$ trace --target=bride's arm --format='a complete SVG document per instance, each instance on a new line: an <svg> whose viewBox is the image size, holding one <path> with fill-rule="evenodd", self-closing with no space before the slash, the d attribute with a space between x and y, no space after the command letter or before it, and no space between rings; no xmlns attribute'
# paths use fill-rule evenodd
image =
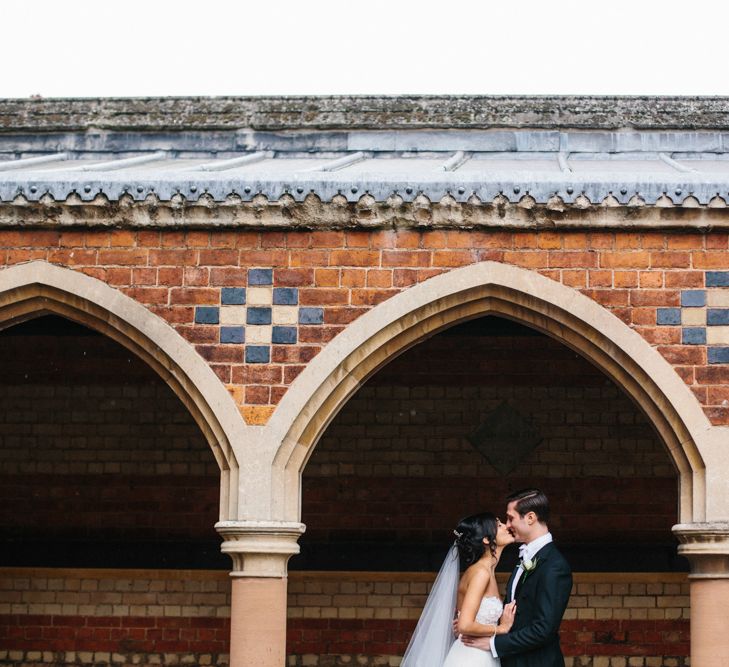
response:
<svg viewBox="0 0 729 667"><path fill-rule="evenodd" d="M508 632L508 628L490 624L486 625L476 622L476 616L490 579L490 574L484 570L475 573L468 585L457 622L457 630L460 634L481 637L490 637L495 634L501 634Z"/></svg>

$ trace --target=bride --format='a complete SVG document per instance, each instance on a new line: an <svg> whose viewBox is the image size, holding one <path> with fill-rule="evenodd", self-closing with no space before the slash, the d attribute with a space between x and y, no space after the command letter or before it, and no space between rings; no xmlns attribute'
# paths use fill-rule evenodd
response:
<svg viewBox="0 0 729 667"><path fill-rule="evenodd" d="M513 624L515 609L514 603L502 606L494 571L504 547L514 542L514 538L503 524L492 513L482 513L462 519L455 530L456 539L446 558L433 586L420 619L401 663L401 667L498 667L501 662L486 651L464 645L453 633L454 625L458 634L487 637L508 632ZM459 581L459 560L466 569ZM457 623L453 622L457 610Z"/></svg>

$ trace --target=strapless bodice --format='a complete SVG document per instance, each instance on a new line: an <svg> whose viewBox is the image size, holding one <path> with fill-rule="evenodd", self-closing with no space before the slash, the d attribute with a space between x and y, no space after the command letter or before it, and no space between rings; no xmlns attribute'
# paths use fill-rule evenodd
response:
<svg viewBox="0 0 729 667"><path fill-rule="evenodd" d="M500 618L503 612L503 604L500 598L492 596L482 598L475 620L479 623L484 624L490 624L497 625Z"/></svg>

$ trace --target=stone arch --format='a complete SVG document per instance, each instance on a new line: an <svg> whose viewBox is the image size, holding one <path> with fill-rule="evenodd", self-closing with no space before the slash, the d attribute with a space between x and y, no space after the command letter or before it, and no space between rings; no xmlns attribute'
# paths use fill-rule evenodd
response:
<svg viewBox="0 0 729 667"><path fill-rule="evenodd" d="M275 516L296 521L300 514L300 482L302 471L321 435L340 409L371 375L400 353L427 338L459 322L491 314L518 321L555 338L592 362L621 387L646 415L663 442L680 478L679 515L681 523L706 520L706 459L712 440L710 423L691 391L670 365L644 338L599 304L574 289L529 270L489 261L443 273L408 289L370 310L341 333L308 365L288 391L268 425L271 432L270 442L279 444L274 455L272 501Z"/></svg>
<svg viewBox="0 0 729 667"><path fill-rule="evenodd" d="M171 388L190 412L210 446L221 472L220 519L236 520L238 511L238 458L235 449L243 440L245 425L232 398L209 366L197 353L170 325L136 301L99 280L78 272L42 261L35 261L0 270L0 329L47 314L55 314L97 330L124 346L150 366Z"/></svg>

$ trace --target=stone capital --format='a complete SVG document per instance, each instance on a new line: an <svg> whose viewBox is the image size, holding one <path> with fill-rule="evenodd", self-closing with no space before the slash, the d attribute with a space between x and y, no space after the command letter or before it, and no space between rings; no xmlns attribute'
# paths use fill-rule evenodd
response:
<svg viewBox="0 0 729 667"><path fill-rule="evenodd" d="M221 546L221 551L229 555L233 561L231 576L260 578L285 577L287 573L287 563L291 556L300 553L298 540L305 530L305 524L293 522L258 521L221 521L214 526L224 540Z"/></svg>
<svg viewBox="0 0 729 667"><path fill-rule="evenodd" d="M672 530L679 541L678 553L689 560L691 568L690 579L729 579L729 522L707 522L705 523L679 524L674 526Z"/></svg>

